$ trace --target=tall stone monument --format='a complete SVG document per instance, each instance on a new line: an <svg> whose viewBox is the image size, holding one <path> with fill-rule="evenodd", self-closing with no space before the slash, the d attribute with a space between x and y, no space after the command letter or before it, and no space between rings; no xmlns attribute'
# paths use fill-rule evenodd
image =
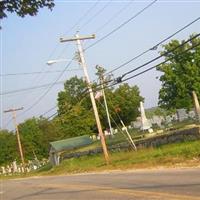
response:
<svg viewBox="0 0 200 200"><path fill-rule="evenodd" d="M198 120L200 121L200 107L198 99L195 91L192 91L193 96L194 104L196 115Z"/></svg>
<svg viewBox="0 0 200 200"><path fill-rule="evenodd" d="M140 106L141 118L141 130L149 130L151 128L151 124L149 120L146 118L145 111L144 109L143 102L140 102Z"/></svg>

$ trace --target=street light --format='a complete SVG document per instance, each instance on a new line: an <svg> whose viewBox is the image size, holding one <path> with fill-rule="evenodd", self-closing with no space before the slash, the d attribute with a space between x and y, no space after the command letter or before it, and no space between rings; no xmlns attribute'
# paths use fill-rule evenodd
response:
<svg viewBox="0 0 200 200"><path fill-rule="evenodd" d="M50 65L57 63L67 61L73 61L70 59L57 59L56 60L52 60L46 61L48 62L45 64Z"/></svg>

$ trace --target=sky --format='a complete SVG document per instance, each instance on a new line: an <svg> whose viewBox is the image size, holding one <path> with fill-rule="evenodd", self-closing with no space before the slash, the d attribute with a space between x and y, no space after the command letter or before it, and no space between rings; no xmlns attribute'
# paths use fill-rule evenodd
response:
<svg viewBox="0 0 200 200"><path fill-rule="evenodd" d="M59 91L63 90L63 82L73 76L83 77L83 71L75 60L68 67L69 59L73 58L74 54L77 50L76 42L62 43L59 42L60 37L72 38L79 30L79 35L87 36L93 34L97 35L95 39L85 41L81 44L86 48L112 31L139 12L153 1L116 1L112 0L106 1L70 1L64 0L60 1L55 1L55 6L52 11L45 8L40 9L38 15L33 17L28 16L21 18L13 14L8 13L8 17L1 21L2 30L0 31L1 37L1 70L0 74L1 92L0 98L1 104L1 123L0 128L14 129L11 117L11 113L5 113L2 111L12 108L24 107L23 111L18 111L17 116L17 122L19 123L34 116L37 117L41 115L46 117L50 116L56 112L57 99L57 95ZM115 68L153 46L195 19L200 16L200 0L192 1L159 0L128 23L101 41L84 52L89 74L91 81L97 80L95 66L99 65L110 71ZM146 109L158 105L158 96L161 85L159 80L160 72L154 70L127 81L131 86L138 85L141 94L145 99L144 105ZM151 51L118 70L112 72L115 78L157 56L162 49L162 44L157 50ZM173 39L183 40L188 38L191 33L200 33L200 20L173 37ZM67 59L67 61L48 66L45 62L55 59ZM51 86L19 92L16 91L22 89L35 87L51 83ZM18 73L44 72L47 71L53 71L53 73L45 73L20 75ZM66 68L66 71L61 75L61 71ZM4 94L11 91L16 93ZM52 83L61 82L52 86ZM151 63L147 68L153 66ZM18 75L8 75L10 74L18 74Z"/></svg>

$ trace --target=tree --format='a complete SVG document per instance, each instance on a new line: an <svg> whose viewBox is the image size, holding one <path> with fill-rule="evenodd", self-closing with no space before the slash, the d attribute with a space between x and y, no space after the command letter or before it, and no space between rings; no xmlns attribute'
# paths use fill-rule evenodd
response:
<svg viewBox="0 0 200 200"><path fill-rule="evenodd" d="M19 127L20 137L21 141L25 159L26 161L35 159L35 155L36 155L38 159L47 158L48 158L49 152L49 143L53 141L60 140L66 137L63 133L61 125L57 119L57 118L54 119L50 121L43 117L38 118L32 117L34 118L29 119L24 122L19 124L18 129ZM20 162L21 162L21 160L19 154L17 140L16 135L12 132L7 131L9 130L0 130L0 165L3 164L8 164L13 161L16 160Z"/></svg>
<svg viewBox="0 0 200 200"><path fill-rule="evenodd" d="M138 109L141 101L145 100L144 99L140 94L139 88L136 86L130 86L126 83L121 85L116 89L105 89L105 91L107 102L108 107L111 117L111 122L113 127L116 127L116 124L120 124L120 118L126 124L130 124L131 121L134 121L139 114L139 110ZM103 126L103 128L108 128L108 124L106 115L106 111L104 107L103 97L97 103L101 121Z"/></svg>
<svg viewBox="0 0 200 200"><path fill-rule="evenodd" d="M63 135L61 130L59 126L54 120L50 121L49 121L45 118L42 117L38 118L33 117L33 118L27 120L19 125L19 130L21 138L22 145L24 150L25 158L28 159L34 159L36 154L36 156L40 159L49 157L48 156L49 152L49 143L53 141L58 140L63 138Z"/></svg>
<svg viewBox="0 0 200 200"><path fill-rule="evenodd" d="M64 91L59 92L58 95L58 114L62 114L66 113L66 111L72 108L72 106L76 105L82 98L86 90L86 83L81 79L76 76L73 77L65 82L64 85Z"/></svg>
<svg viewBox="0 0 200 200"><path fill-rule="evenodd" d="M129 124L131 121L135 120L139 113L138 109L140 104L140 101L143 101L144 99L140 94L139 88L136 86L130 86L126 83L121 85L113 92L112 97L113 98L108 101L108 106L112 104L112 108L113 108L112 112L118 113L116 114L115 114L115 118L118 123L120 123L119 120L119 119L116 115L118 115L122 119L125 124Z"/></svg>
<svg viewBox="0 0 200 200"><path fill-rule="evenodd" d="M19 160L18 148L16 139L16 135L12 132L10 132L7 130L0 130L0 161L0 165L7 164L8 164L16 159L17 160Z"/></svg>
<svg viewBox="0 0 200 200"><path fill-rule="evenodd" d="M66 138L68 137L72 137L84 135L89 135L93 134L95 129L94 130L95 124L95 120L93 116L93 112L94 111L85 109L82 105L78 104L74 106L69 110L69 111L64 114L59 116L59 117L61 121L62 131L63 131Z"/></svg>
<svg viewBox="0 0 200 200"><path fill-rule="evenodd" d="M123 84L118 87L118 88L114 90L114 88L105 88L105 92L107 101L108 108L112 119L111 120L113 128L114 126L115 128L116 124L120 124L120 118L122 119L125 124L129 124L132 121L137 117L139 113L138 108L140 104L141 103L139 102L144 100L144 98L140 96L139 88L136 86L130 86L127 84ZM98 108L100 114L100 118L104 129L108 127L108 123L106 113L104 106L103 98L102 98L97 102L99 110ZM106 79L104 75L106 71L104 68L97 65L96 68L97 68L97 72L96 74L103 83L104 81L104 86L108 86L109 81L107 81L111 78L107 77Z"/></svg>
<svg viewBox="0 0 200 200"><path fill-rule="evenodd" d="M32 118L27 120L23 123L19 124L19 129L21 140L22 145L24 153L24 155L26 159L34 159L34 154L35 154L40 158L45 157L47 153L46 145L43 141L44 138L42 132L39 127L39 120L36 118Z"/></svg>
<svg viewBox="0 0 200 200"><path fill-rule="evenodd" d="M185 52L184 51L199 43L200 43L200 38L195 38L195 39L172 52L165 55L165 60L170 58L171 60L162 65L157 68L160 71L164 73L161 75L160 80L162 83L162 87L159 92L159 105L164 108L169 109L187 108L188 109L193 106L192 97L192 91L194 90L197 94L198 98L200 98L200 45L194 48ZM172 40L169 44L164 45L164 50L160 53L163 54L173 49L185 41Z"/></svg>
<svg viewBox="0 0 200 200"><path fill-rule="evenodd" d="M7 17L7 12L14 13L16 13L18 16L23 17L27 15L34 16L37 14L39 9L45 7L46 7L51 10L54 6L54 0L41 0L37 1L31 0L1 0L0 3L0 19Z"/></svg>
<svg viewBox="0 0 200 200"><path fill-rule="evenodd" d="M64 90L58 93L58 118L60 121L63 133L64 133L65 137L71 137L83 135L88 134L92 134L95 130L95 121L93 116L92 107L91 103L88 96L86 84L82 79L76 76L71 78L64 83Z"/></svg>

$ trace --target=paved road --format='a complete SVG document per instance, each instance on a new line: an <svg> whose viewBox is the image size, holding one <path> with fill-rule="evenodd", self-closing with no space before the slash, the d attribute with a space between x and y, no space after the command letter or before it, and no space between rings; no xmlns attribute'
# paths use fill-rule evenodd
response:
<svg viewBox="0 0 200 200"><path fill-rule="evenodd" d="M118 172L94 174L75 175L67 176L38 177L22 179L8 180L2 182L3 186L0 192L1 200L75 200L116 200L159 200L200 200L200 169L165 169L163 170L144 170L124 172Z"/></svg>

